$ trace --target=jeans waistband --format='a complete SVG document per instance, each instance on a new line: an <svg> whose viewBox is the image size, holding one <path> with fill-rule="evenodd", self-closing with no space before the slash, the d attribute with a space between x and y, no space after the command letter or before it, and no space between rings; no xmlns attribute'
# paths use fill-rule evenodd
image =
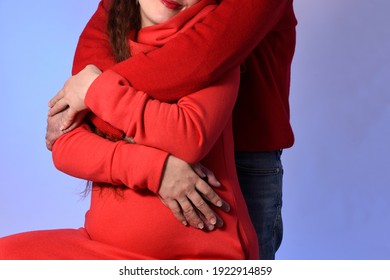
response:
<svg viewBox="0 0 390 280"><path fill-rule="evenodd" d="M271 157L269 158L275 157L279 160L283 152L283 149L279 149L279 150L263 152L253 152L239 151L235 151L235 154L236 158L243 157L249 159L251 158L256 159L260 156L264 158L265 157Z"/></svg>

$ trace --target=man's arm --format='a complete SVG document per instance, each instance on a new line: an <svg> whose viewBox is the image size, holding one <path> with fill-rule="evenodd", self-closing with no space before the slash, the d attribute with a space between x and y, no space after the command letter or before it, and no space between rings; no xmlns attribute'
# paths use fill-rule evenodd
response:
<svg viewBox="0 0 390 280"><path fill-rule="evenodd" d="M103 0L81 35L76 52L73 73L77 73L88 64L94 64L103 70L110 68L128 80L134 88L145 91L152 97L162 101L174 101L187 94L198 90L215 81L228 70L239 65L272 29L282 16L288 4L292 4L292 0L222 0L220 5L206 17L204 21L198 24L192 29L187 31L173 39L161 48L145 54L139 54L116 65L112 57L111 49L108 42L107 27L107 19L110 0Z"/></svg>

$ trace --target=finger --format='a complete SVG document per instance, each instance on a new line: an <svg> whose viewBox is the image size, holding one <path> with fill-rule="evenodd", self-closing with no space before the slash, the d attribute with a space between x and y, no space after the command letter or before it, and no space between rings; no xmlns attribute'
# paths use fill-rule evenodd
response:
<svg viewBox="0 0 390 280"><path fill-rule="evenodd" d="M214 224L209 223L205 217L200 213L199 214L201 218L204 221L205 225L205 229L206 227L208 231L211 231L215 229L216 228L222 228L224 224L223 220L222 219L219 215L216 214L217 222Z"/></svg>
<svg viewBox="0 0 390 280"><path fill-rule="evenodd" d="M201 164L197 163L199 164L195 164L191 165L192 168L199 177L203 178L207 177L206 173L204 172L203 171Z"/></svg>
<svg viewBox="0 0 390 280"><path fill-rule="evenodd" d="M215 227L219 228L223 227L224 223L221 217L217 215L217 221L215 225Z"/></svg>
<svg viewBox="0 0 390 280"><path fill-rule="evenodd" d="M79 126L79 123L74 122L69 126L67 126L67 128L61 130L64 134L69 132L73 130Z"/></svg>
<svg viewBox="0 0 390 280"><path fill-rule="evenodd" d="M205 226L203 230L206 231L213 231L216 227L216 225L210 223L204 215L198 211L198 214L202 221L204 222Z"/></svg>
<svg viewBox="0 0 390 280"><path fill-rule="evenodd" d="M171 211L178 221L182 223L185 226L189 225L184 215L183 214L182 210L177 201L174 200L166 201L159 196L159 197L163 204L167 206Z"/></svg>
<svg viewBox="0 0 390 280"><path fill-rule="evenodd" d="M63 98L64 94L63 90L62 89L49 101L48 105L49 107L53 107L59 100Z"/></svg>
<svg viewBox="0 0 390 280"><path fill-rule="evenodd" d="M63 133L61 132L56 133L52 132L47 132L46 137L46 145L47 149L51 151L55 142Z"/></svg>
<svg viewBox="0 0 390 280"><path fill-rule="evenodd" d="M220 187L221 185L221 184L217 179L214 173L205 167L201 165L202 170L205 174L207 179L206 181L211 185L214 187Z"/></svg>
<svg viewBox="0 0 390 280"><path fill-rule="evenodd" d="M85 111L83 111L76 113L76 115L70 126L65 129L62 130L63 133L65 133L69 132L73 130L79 126L80 126L88 112L86 109ZM69 110L71 110L70 107Z"/></svg>
<svg viewBox="0 0 390 280"><path fill-rule="evenodd" d="M217 218L215 213L210 207L205 199L196 191L192 191L186 194L188 198L194 206L196 210L200 212L211 225L215 225L217 222Z"/></svg>
<svg viewBox="0 0 390 280"><path fill-rule="evenodd" d="M211 203L216 206L220 208L226 212L230 211L230 207L229 204L220 197L206 182L202 180L198 180L196 184L196 188L201 195Z"/></svg>
<svg viewBox="0 0 390 280"><path fill-rule="evenodd" d="M46 140L46 146L49 151L52 151L52 144L47 138Z"/></svg>
<svg viewBox="0 0 390 280"><path fill-rule="evenodd" d="M78 113L74 119L70 126L64 129L62 129L62 132L65 133L69 132L73 130L79 126L82 122L86 114L82 113Z"/></svg>
<svg viewBox="0 0 390 280"><path fill-rule="evenodd" d="M67 111L64 113L66 114L64 118L64 120L60 128L62 131L67 129L70 128L74 121L76 117L77 113L77 111L73 110L70 106Z"/></svg>
<svg viewBox="0 0 390 280"><path fill-rule="evenodd" d="M188 220L189 225L195 228L202 229L205 227L204 223L195 209L191 202L186 198L182 198L179 202L179 200L177 200L182 210L182 212L186 220L187 222Z"/></svg>
<svg viewBox="0 0 390 280"><path fill-rule="evenodd" d="M231 208L230 207L230 206L226 201L222 200L222 202L223 202L221 207L219 208L225 212L229 212Z"/></svg>
<svg viewBox="0 0 390 280"><path fill-rule="evenodd" d="M50 108L48 112L48 116L52 116L56 115L56 114L61 112L67 108L68 108L68 104L67 103L64 99L60 99Z"/></svg>

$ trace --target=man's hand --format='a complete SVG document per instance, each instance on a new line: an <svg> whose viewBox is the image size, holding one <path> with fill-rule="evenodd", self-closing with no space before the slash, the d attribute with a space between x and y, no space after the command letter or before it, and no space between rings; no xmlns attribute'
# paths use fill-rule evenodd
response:
<svg viewBox="0 0 390 280"><path fill-rule="evenodd" d="M195 228L204 229L211 231L216 227L223 227L223 220L211 209L209 203L227 212L230 210L230 206L218 196L209 184L215 187L221 186L212 172L199 164L192 166L185 162L173 156L169 156L165 168L162 180L158 194L163 203L171 210L176 218L185 225L189 225ZM207 179L207 183L203 178Z"/></svg>
<svg viewBox="0 0 390 280"><path fill-rule="evenodd" d="M62 122L59 128L61 130L65 130L70 131L69 127L73 127L74 120L78 119L77 114L87 109L84 102L86 94L92 82L102 73L96 66L92 65L88 65L81 71L78 74L71 77L67 80L63 88L50 100L48 104L50 108L48 114L49 117L52 117L61 112L66 111L65 115L61 118Z"/></svg>

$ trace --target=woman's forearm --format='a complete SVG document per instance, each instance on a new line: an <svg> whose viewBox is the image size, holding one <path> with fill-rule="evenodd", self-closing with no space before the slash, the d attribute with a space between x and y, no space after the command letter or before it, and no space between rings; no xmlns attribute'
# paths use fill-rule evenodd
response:
<svg viewBox="0 0 390 280"><path fill-rule="evenodd" d="M107 183L114 185L125 185L131 188L148 188L156 193L159 187L164 166L168 153L152 148L134 144L129 144L123 141L112 142L101 137L90 131L88 125L84 124L70 132L63 135L54 144L52 152L53 161L57 169L69 175L91 181Z"/></svg>

